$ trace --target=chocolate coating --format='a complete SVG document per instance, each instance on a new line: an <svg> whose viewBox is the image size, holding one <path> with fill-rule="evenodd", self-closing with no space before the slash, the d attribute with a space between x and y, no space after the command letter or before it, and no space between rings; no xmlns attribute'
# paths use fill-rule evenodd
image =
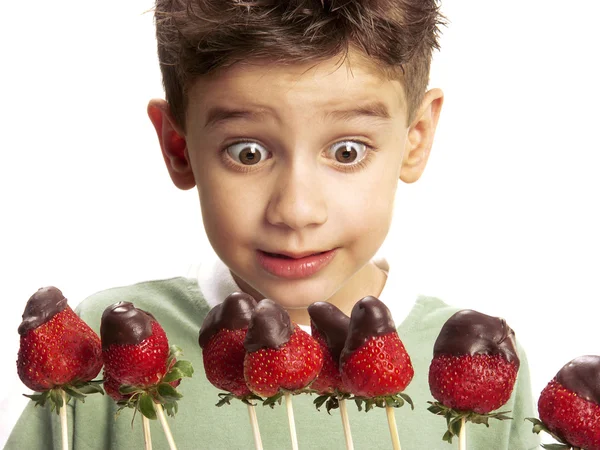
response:
<svg viewBox="0 0 600 450"><path fill-rule="evenodd" d="M49 321L57 314L67 307L67 300L59 289L52 286L41 288L29 298L22 316L23 321L18 328L18 334L23 335L32 330Z"/></svg>
<svg viewBox="0 0 600 450"><path fill-rule="evenodd" d="M516 347L515 333L506 323L504 319L483 314L473 310L461 310L449 318L443 326L434 345L434 357L443 354L448 354L456 356L482 354L501 354L510 362L516 362L517 369L520 363Z"/></svg>
<svg viewBox="0 0 600 450"><path fill-rule="evenodd" d="M134 345L138 344L148 337L152 335L152 323L156 321L154 317L149 313L135 307L132 303L122 301L109 306L104 311L101 320L100 334L103 349L115 344L120 345Z"/></svg>
<svg viewBox="0 0 600 450"><path fill-rule="evenodd" d="M375 297L371 296L367 296L357 302L352 309L349 325L348 335L343 349L341 353L341 360L342 362L371 338L397 331L390 311L385 304Z"/></svg>
<svg viewBox="0 0 600 450"><path fill-rule="evenodd" d="M561 385L589 401L594 403L600 405L600 356L588 355L576 358L568 363L557 373L556 378Z"/></svg>
<svg viewBox="0 0 600 450"><path fill-rule="evenodd" d="M341 310L332 304L327 302L315 302L308 307L308 312L311 320L315 327L325 338L329 349L335 360L338 360L345 344L349 328L350 318L344 314Z"/></svg>
<svg viewBox="0 0 600 450"><path fill-rule="evenodd" d="M287 343L294 331L294 327L288 314L281 306L269 299L263 299L258 304L250 320L249 327L244 342L244 346L247 352L253 352L263 348L278 348Z"/></svg>
<svg viewBox="0 0 600 450"><path fill-rule="evenodd" d="M256 300L251 296L247 294L239 292L235 292L226 297L224 301L210 310L204 320L199 333L199 345L203 349L213 335L222 329L236 330L248 327L252 313L257 305Z"/></svg>

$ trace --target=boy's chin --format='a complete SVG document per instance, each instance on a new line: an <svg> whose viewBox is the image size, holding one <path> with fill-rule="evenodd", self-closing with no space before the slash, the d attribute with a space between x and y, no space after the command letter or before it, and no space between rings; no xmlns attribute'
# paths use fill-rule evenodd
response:
<svg viewBox="0 0 600 450"><path fill-rule="evenodd" d="M329 295L323 295L327 289L322 286L312 286L304 280L285 281L274 285L266 283L263 285L257 284L258 290L238 277L234 275L234 279L244 292L252 296L258 301L264 298L268 298L288 310L295 310L306 309L313 303L319 301L326 301L334 292Z"/></svg>
<svg viewBox="0 0 600 450"><path fill-rule="evenodd" d="M287 310L299 310L306 309L313 303L319 301L324 301L325 299L321 297L313 296L296 292L292 294L282 293L274 293L271 296L267 295L266 297L275 302Z"/></svg>

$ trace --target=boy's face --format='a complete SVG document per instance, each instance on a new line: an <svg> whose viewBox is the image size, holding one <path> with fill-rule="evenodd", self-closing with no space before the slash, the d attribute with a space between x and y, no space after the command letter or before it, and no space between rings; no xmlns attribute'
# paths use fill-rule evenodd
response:
<svg viewBox="0 0 600 450"><path fill-rule="evenodd" d="M402 82L388 79L352 59L351 71L336 58L316 65L237 65L213 77L198 80L189 91L185 139L187 148L186 162L198 190L206 233L216 253L230 269L243 289L259 298L268 297L288 308L306 307L313 302L326 300L353 289L375 283L369 262L384 241L390 225L396 189L403 164L421 136L418 127L408 127ZM411 156L424 167L428 150L424 154ZM420 174L411 173L405 168L407 181L414 181Z"/></svg>

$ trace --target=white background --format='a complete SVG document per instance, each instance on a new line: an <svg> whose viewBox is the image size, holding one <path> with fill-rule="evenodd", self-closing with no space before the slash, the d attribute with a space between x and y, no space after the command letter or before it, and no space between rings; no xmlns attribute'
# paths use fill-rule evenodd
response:
<svg viewBox="0 0 600 450"><path fill-rule="evenodd" d="M580 354L600 354L597 329L600 295L600 250L598 200L600 189L599 86L597 19L600 15L600 1L588 0L567 3L547 0L448 0L442 9L451 21L442 38L442 52L435 56L431 84L445 89L446 101L429 167L420 182L399 188L395 223L385 250L395 269L416 292L439 296L448 302L506 318L528 351L535 396L564 364ZM2 282L1 346L0 445L4 441L26 400L19 393L27 392L16 376L17 330L26 300L40 286L57 285L73 305L96 291L118 285L183 274L209 251L194 192L181 192L171 185L145 110L148 98L162 96L151 14L142 13L153 6L149 0L86 2L67 0L58 3L34 0L27 2L8 2L2 7L3 24L0 28L2 105L0 109L0 270Z"/></svg>

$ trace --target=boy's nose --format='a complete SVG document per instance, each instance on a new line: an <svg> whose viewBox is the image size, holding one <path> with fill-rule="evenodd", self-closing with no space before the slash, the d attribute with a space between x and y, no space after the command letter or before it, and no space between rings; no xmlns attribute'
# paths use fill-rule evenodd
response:
<svg viewBox="0 0 600 450"><path fill-rule="evenodd" d="M271 225L284 226L296 230L313 225L319 225L327 222L327 205L325 195L316 177L294 171L290 171L280 174L274 186L270 201L267 206L266 219Z"/></svg>

